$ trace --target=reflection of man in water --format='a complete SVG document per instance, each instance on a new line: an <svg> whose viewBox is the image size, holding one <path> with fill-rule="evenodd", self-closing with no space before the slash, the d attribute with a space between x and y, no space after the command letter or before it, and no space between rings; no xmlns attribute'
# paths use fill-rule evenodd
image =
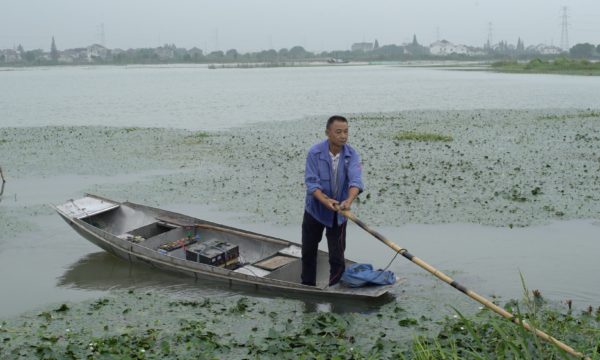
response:
<svg viewBox="0 0 600 360"><path fill-rule="evenodd" d="M329 118L326 127L327 140L323 141L312 146L309 150L306 162L305 175L305 182L307 190L302 228L302 284L316 286L316 270L318 246L325 228L328 243L330 271L329 286L337 283L345 269L344 251L345 247L347 222L344 217L336 213L335 208L350 209L352 203L358 194L363 191L362 172L360 161L360 157L356 150L347 144L348 136L348 122L346 118L337 115Z"/></svg>

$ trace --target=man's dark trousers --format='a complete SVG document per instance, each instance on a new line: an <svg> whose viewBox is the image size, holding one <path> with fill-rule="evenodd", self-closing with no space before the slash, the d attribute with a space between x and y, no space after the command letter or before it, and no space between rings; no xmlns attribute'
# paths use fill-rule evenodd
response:
<svg viewBox="0 0 600 360"><path fill-rule="evenodd" d="M326 235L328 243L330 271L329 285L333 285L339 281L345 269L345 262L344 253L346 245L346 221L341 225L337 225L337 214L334 215L333 227L329 228L322 224L307 212L305 210L302 226L302 273L301 278L304 285L316 286L316 274L318 245L322 238L323 230L326 229Z"/></svg>

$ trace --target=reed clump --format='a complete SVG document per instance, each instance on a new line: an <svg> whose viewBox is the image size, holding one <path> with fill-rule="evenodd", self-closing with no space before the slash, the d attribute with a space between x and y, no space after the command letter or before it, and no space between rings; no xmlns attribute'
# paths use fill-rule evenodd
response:
<svg viewBox="0 0 600 360"><path fill-rule="evenodd" d="M210 136L209 133L202 131L197 131L192 134L185 137L185 139L186 143L191 144L200 144L202 143Z"/></svg>
<svg viewBox="0 0 600 360"><path fill-rule="evenodd" d="M433 133L423 132L406 131L402 131L395 134L394 137L395 140L404 141L409 141L432 142L450 142L454 140L451 136L447 135Z"/></svg>
<svg viewBox="0 0 600 360"><path fill-rule="evenodd" d="M432 337L420 336L414 339L411 349L403 354L403 358L408 359L492 359L565 359L570 358L566 352L551 344L540 339L530 331L505 320L486 309L472 317L467 317L461 314L456 318L447 318L437 336ZM578 351L595 359L600 358L600 318L590 315L588 310L579 315L573 315L571 311L564 312L544 306L539 306L534 310L522 312L517 302L506 304L511 310L516 311L516 315L520 320L528 322L534 328L541 329L559 339L568 339L568 344Z"/></svg>

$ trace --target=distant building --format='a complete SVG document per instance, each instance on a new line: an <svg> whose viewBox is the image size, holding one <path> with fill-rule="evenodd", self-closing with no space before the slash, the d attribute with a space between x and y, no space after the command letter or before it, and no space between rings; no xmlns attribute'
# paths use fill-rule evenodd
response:
<svg viewBox="0 0 600 360"><path fill-rule="evenodd" d="M175 53L176 47L173 45L164 45L164 46L156 48L154 51L158 58L158 59L162 61L171 60L175 58Z"/></svg>
<svg viewBox="0 0 600 360"><path fill-rule="evenodd" d="M361 43L356 43L352 44L351 49L353 51L359 51L368 52L373 50L374 46L374 44L369 42L359 42Z"/></svg>
<svg viewBox="0 0 600 360"><path fill-rule="evenodd" d="M562 53L563 51L562 49L556 46L547 45L543 44L537 44L539 45L531 46L527 47L527 52L531 52L536 53L543 55L557 55Z"/></svg>
<svg viewBox="0 0 600 360"><path fill-rule="evenodd" d="M470 53L469 49L464 45L460 45L454 44L446 40L440 40L442 41L437 41L431 44L429 48L430 54L436 56L445 56L454 54L459 55L469 55Z"/></svg>
<svg viewBox="0 0 600 360"><path fill-rule="evenodd" d="M86 48L77 48L73 49L68 49L60 52L59 55L58 61L62 63L79 63L88 61L88 52Z"/></svg>
<svg viewBox="0 0 600 360"><path fill-rule="evenodd" d="M86 48L87 52L87 58L89 62L92 62L97 60L101 60L103 61L108 59L110 52L110 50L101 45L97 44L92 44L94 45L89 46Z"/></svg>
<svg viewBox="0 0 600 360"><path fill-rule="evenodd" d="M471 56L483 56L487 55L487 52L483 49L478 47L468 46L467 45L468 55Z"/></svg>
<svg viewBox="0 0 600 360"><path fill-rule="evenodd" d="M10 49L5 49L7 50L0 50L0 61L4 60L2 61L5 63L13 63L18 62L22 60L21 54L18 51Z"/></svg>

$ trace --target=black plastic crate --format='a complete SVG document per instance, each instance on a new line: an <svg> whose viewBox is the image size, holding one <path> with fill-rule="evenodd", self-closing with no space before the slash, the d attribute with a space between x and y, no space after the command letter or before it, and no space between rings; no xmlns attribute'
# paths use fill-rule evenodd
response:
<svg viewBox="0 0 600 360"><path fill-rule="evenodd" d="M186 259L192 261L215 266L224 266L236 261L239 256L239 247L222 241L210 240L196 243L186 248Z"/></svg>
<svg viewBox="0 0 600 360"><path fill-rule="evenodd" d="M239 246L231 244L226 242L221 241L214 245L213 244L213 248L217 249L223 253L225 257L226 262L229 262L230 260L237 259L239 256Z"/></svg>

